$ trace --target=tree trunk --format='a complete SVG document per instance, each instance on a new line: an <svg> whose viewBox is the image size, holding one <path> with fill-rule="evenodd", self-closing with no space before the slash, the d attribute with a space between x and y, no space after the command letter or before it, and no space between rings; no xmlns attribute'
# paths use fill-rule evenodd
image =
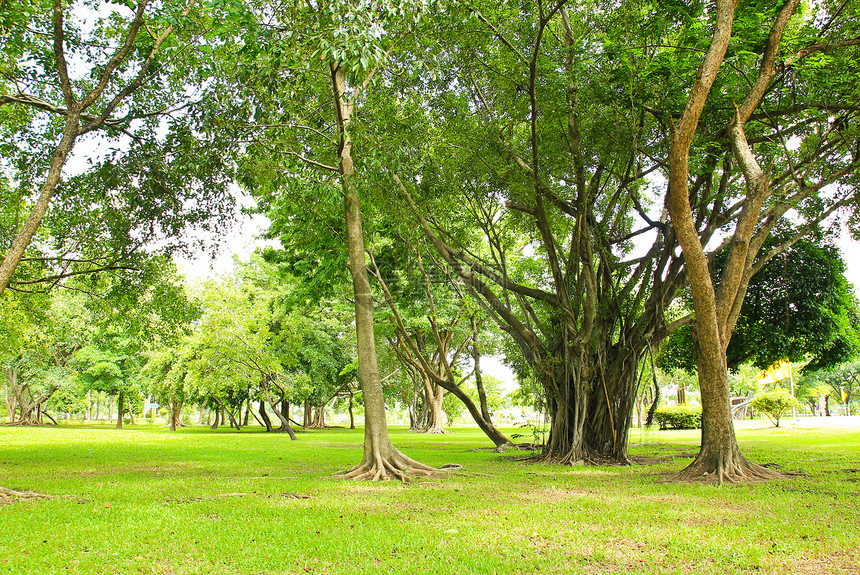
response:
<svg viewBox="0 0 860 575"><path fill-rule="evenodd" d="M373 303L365 260L365 250L359 199L354 183L354 170L349 129L354 103L346 93L346 69L337 64L331 64L332 85L339 137L339 168L344 199L348 256L348 266L352 279L355 307L358 369L357 373L365 404L365 436L363 457L360 464L345 474L348 478L380 480L394 476L404 481L410 475L418 474L427 475L435 470L409 458L393 447L388 434L382 387L376 358L373 319Z"/></svg>
<svg viewBox="0 0 860 575"><path fill-rule="evenodd" d="M303 422L302 427L305 429L312 427L313 420L312 419L312 407L309 399L305 399L303 409Z"/></svg>
<svg viewBox="0 0 860 575"><path fill-rule="evenodd" d="M14 241L6 254L0 267L0 295L8 288L14 273L48 209L53 195L59 183L64 165L80 131L79 118L79 110L72 109L67 113L64 131L60 142L53 154L47 178L41 188L39 197L22 228L18 231Z"/></svg>
<svg viewBox="0 0 860 575"><path fill-rule="evenodd" d="M428 378L424 376L423 383L424 403L428 410L428 417L420 432L431 434L440 434L447 433L443 426L443 419L445 416L443 409L444 394L442 388L436 385Z"/></svg>
<svg viewBox="0 0 860 575"><path fill-rule="evenodd" d="M485 390L483 384L482 373L480 367L480 361L481 355L479 345L479 332L477 322L473 315L471 320L473 339L473 347L472 345L474 368L474 372L476 387L478 394L481 414L484 420L490 423L491 419L488 407Z"/></svg>
<svg viewBox="0 0 860 575"><path fill-rule="evenodd" d="M312 427L318 429L323 429L326 427L325 420L325 406L323 405L315 408L314 416L313 421Z"/></svg>
<svg viewBox="0 0 860 575"><path fill-rule="evenodd" d="M249 424L249 418L252 410L251 401L250 397L249 396L246 403L246 407L243 424L246 428Z"/></svg>
<svg viewBox="0 0 860 575"><path fill-rule="evenodd" d="M219 427L220 420L221 420L219 411L219 407L216 406L213 411L214 411L214 416L212 424L211 423L210 429L215 430Z"/></svg>
<svg viewBox="0 0 860 575"><path fill-rule="evenodd" d="M462 391L459 387L453 385L450 387L444 386L447 391L455 395L465 406L479 427L496 446L499 450L509 447L514 447L514 443L498 430L490 420L485 420L481 414L480 410L466 393Z"/></svg>
<svg viewBox="0 0 860 575"><path fill-rule="evenodd" d="M561 338L562 342L556 347L555 356L544 360L536 366L536 371L548 396L547 402L550 419L550 434L542 454L546 459L564 464L581 463L591 458L590 450L585 441L585 427L587 411L589 384L592 380L594 370L589 361L589 355L580 349L577 350L566 344L566 338Z"/></svg>
<svg viewBox="0 0 860 575"><path fill-rule="evenodd" d="M278 431L288 433L292 441L293 440L297 440L297 437L289 422L289 411L283 412L276 407L276 403L271 403L273 411L280 421L281 425ZM289 403L283 400L282 399L281 406L287 405L286 409L289 410Z"/></svg>
<svg viewBox="0 0 860 575"><path fill-rule="evenodd" d="M350 394L349 403L348 409L349 413L350 429L355 429L354 413L353 408L353 393L351 389L349 390Z"/></svg>
<svg viewBox="0 0 860 575"><path fill-rule="evenodd" d="M286 420L288 426L289 425L290 411L290 404L283 395L280 404L280 412Z"/></svg>
<svg viewBox="0 0 860 575"><path fill-rule="evenodd" d="M647 415L646 424L645 422L646 427L651 427L654 423L654 417L660 401L660 389L655 379L654 384L654 398Z"/></svg>
<svg viewBox="0 0 860 575"><path fill-rule="evenodd" d="M259 407L258 411L261 417L267 432L273 432L273 426L265 408L265 403L263 399L260 399L259 403Z"/></svg>
<svg viewBox="0 0 860 575"><path fill-rule="evenodd" d="M751 192L748 166L751 154L745 139L738 131L751 112L746 99L737 111L737 121L732 127L732 144L748 185L747 199L739 217L720 281L718 295L711 277L708 258L705 254L692 212L689 194L689 153L703 109L730 42L737 0L717 0L713 37L689 94L685 109L677 122L672 124L669 160L667 209L683 252L696 315L692 330L702 398L702 441L699 453L693 463L679 473L678 478L683 480L714 479L718 482L778 477L777 473L749 462L741 454L736 441L730 406L726 352L733 330L732 314L743 300L745 267L754 255L748 252L763 195ZM746 118L741 118L741 108L745 109Z"/></svg>
<svg viewBox="0 0 860 575"><path fill-rule="evenodd" d="M116 429L123 429L123 422L125 406L125 391L120 391L118 395L117 402L117 420Z"/></svg>
<svg viewBox="0 0 860 575"><path fill-rule="evenodd" d="M173 432L180 426L182 426L180 419L181 417L181 411L183 406L183 402L177 401L174 397L170 402L170 428Z"/></svg>
<svg viewBox="0 0 860 575"><path fill-rule="evenodd" d="M113 395L107 395L107 419L108 423L113 422Z"/></svg>
<svg viewBox="0 0 860 575"><path fill-rule="evenodd" d="M629 343L625 348L619 349L605 373L599 358L594 358L597 365L594 375L587 416L584 439L591 452L592 458L607 459L614 463L629 463L627 448L637 389L639 362L639 356Z"/></svg>

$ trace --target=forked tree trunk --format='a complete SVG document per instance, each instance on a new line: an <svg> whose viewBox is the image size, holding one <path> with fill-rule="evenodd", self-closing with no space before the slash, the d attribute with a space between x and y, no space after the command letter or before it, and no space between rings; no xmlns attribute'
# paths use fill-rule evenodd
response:
<svg viewBox="0 0 860 575"><path fill-rule="evenodd" d="M289 403L282 399L281 404L282 408L278 410L277 402L272 401L268 389L264 388L268 399L274 413L281 423L278 432L287 432L292 440L297 440L297 437L289 422ZM263 410L263 403L261 399L261 410ZM267 427L271 425L267 420ZM280 410L284 408L284 412ZM271 431L269 428L267 431Z"/></svg>
<svg viewBox="0 0 860 575"><path fill-rule="evenodd" d="M345 473L347 478L380 480L393 477L404 480L410 475L427 475L433 472L433 468L412 460L393 447L388 434L381 380L378 369L375 346L373 319L373 302L365 259L365 249L359 199L354 186L354 170L349 129L354 103L346 93L346 69L337 64L331 64L331 76L339 139L339 168L344 199L348 256L348 266L352 279L355 307L358 366L357 373L365 404L365 437L363 457L359 465Z"/></svg>
<svg viewBox="0 0 860 575"><path fill-rule="evenodd" d="M214 416L212 424L210 425L210 429L215 430L218 428L221 420L219 409L216 405L213 411L214 411Z"/></svg>
<svg viewBox="0 0 860 575"><path fill-rule="evenodd" d="M171 431L175 431L178 427L182 425L180 421L182 406L183 408L183 403L174 399L169 402L170 408L170 427Z"/></svg>
<svg viewBox="0 0 860 575"><path fill-rule="evenodd" d="M325 406L323 405L315 408L314 414L313 423L312 427L318 429L323 429L326 427L325 418Z"/></svg>
<svg viewBox="0 0 860 575"><path fill-rule="evenodd" d="M423 390L425 404L428 410L428 418L424 425L419 431L423 433L434 434L440 434L447 433L443 426L443 420L445 416L443 409L444 394L443 389L435 385L425 376Z"/></svg>
<svg viewBox="0 0 860 575"><path fill-rule="evenodd" d="M693 463L679 473L678 478L683 480L714 479L718 482L775 478L780 474L749 462L741 454L736 441L730 406L726 352L749 279L748 271L755 256L750 244L766 194L768 178L758 166L743 133L743 125L761 100L776 72L774 64L781 34L798 0L786 2L773 26L757 79L743 103L736 108L737 114L730 127L733 151L747 183L747 196L738 218L717 292L712 281L709 266L693 216L689 195L689 152L705 104L730 42L737 0L717 0L713 38L692 87L684 110L677 123L672 123L667 207L684 255L696 315L693 334L702 400L702 441L700 451Z"/></svg>

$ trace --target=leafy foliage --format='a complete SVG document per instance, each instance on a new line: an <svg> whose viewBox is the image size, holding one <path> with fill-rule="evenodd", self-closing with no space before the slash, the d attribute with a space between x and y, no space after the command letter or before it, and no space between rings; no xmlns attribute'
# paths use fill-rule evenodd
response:
<svg viewBox="0 0 860 575"><path fill-rule="evenodd" d="M682 405L675 406L663 406L656 409L654 417L661 429L697 429L701 427L702 419L702 410L700 406Z"/></svg>
<svg viewBox="0 0 860 575"><path fill-rule="evenodd" d="M781 418L795 409L800 407L800 403L786 390L779 388L757 395L752 402L752 407L767 415L778 428Z"/></svg>

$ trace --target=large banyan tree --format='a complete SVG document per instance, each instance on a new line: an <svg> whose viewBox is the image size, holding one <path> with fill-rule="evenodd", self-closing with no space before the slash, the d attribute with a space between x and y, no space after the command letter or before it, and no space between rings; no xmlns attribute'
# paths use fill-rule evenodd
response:
<svg viewBox="0 0 860 575"><path fill-rule="evenodd" d="M543 388L552 425L544 456L558 461L603 460L625 461L627 439L640 369L650 350L676 328L695 321L695 315L672 314L670 304L687 288L689 272L666 207L669 152L688 94L698 86L702 53L709 46L712 15L705 4L694 3L685 9L628 2L614 7L529 2L524 6L475 3L468 19L454 23L422 56L434 71L399 93L420 137L420 159L403 156L392 168L394 183L439 255L517 346ZM848 30L855 16L837 6L806 15L784 7L760 8L751 4L740 6L730 45L690 140L687 181L693 229L709 263L719 252L730 251L739 228L753 239L743 283L771 258L854 200L853 177L858 158L856 96L847 75L856 58ZM745 179L751 152L767 167L768 192L757 199L752 217ZM790 212L797 232L769 250L759 250L774 226ZM740 149L734 131L741 112L748 147ZM424 107L410 106L404 94L420 94ZM793 25L783 34L786 9Z"/></svg>

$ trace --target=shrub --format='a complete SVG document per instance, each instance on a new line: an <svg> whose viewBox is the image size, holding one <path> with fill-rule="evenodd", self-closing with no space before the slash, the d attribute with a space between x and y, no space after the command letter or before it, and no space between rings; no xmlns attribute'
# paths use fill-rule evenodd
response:
<svg viewBox="0 0 860 575"><path fill-rule="evenodd" d="M654 417L661 429L695 429L701 427L702 415L701 407L685 405L680 405L671 407L661 407L656 410Z"/></svg>
<svg viewBox="0 0 860 575"><path fill-rule="evenodd" d="M788 413L794 408L800 407L800 403L787 391L783 389L776 389L756 396L751 405L756 409L766 414L771 421L778 427L781 418Z"/></svg>

